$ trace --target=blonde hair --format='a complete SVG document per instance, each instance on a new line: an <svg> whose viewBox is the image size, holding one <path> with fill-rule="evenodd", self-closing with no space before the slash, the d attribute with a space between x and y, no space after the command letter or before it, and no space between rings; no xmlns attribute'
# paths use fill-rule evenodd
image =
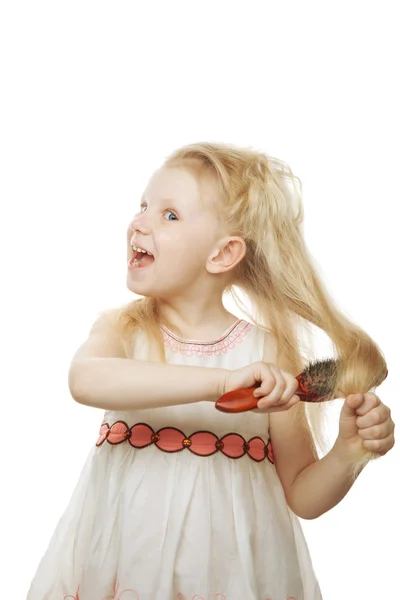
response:
<svg viewBox="0 0 400 600"><path fill-rule="evenodd" d="M331 339L335 355L341 366L338 374L336 396L342 399L352 393L366 393L380 384L387 377L386 362L376 343L360 328L342 314L325 288L305 244L302 231L303 213L301 182L293 174L289 166L282 161L251 149L216 143L196 143L179 148L166 159L164 166L186 168L194 172L197 178L212 176L218 183L224 222L228 224L231 234L243 237L247 247L246 255L236 268L234 282L224 290L253 323L272 332L276 338L280 356L289 371L296 376L310 359L303 354L298 330L309 322L324 331ZM166 361L156 302L153 298L142 297L117 310L117 321L128 356L134 329L141 328L156 344L161 361ZM322 405L301 404L306 412L314 439L320 447L324 447ZM360 467L377 455L364 451L358 463ZM241 301L238 291L250 300L250 311Z"/></svg>

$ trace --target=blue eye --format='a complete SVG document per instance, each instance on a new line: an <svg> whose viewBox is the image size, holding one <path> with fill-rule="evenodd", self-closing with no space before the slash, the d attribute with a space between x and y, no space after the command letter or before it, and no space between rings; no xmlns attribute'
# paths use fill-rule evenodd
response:
<svg viewBox="0 0 400 600"><path fill-rule="evenodd" d="M176 218L172 220L178 220L178 218L176 214L169 210L166 210L165 213L169 213L173 215ZM147 204L143 203L142 203L140 207L140 212L143 212L142 208L147 207ZM170 222L170 219L166 219L169 220Z"/></svg>

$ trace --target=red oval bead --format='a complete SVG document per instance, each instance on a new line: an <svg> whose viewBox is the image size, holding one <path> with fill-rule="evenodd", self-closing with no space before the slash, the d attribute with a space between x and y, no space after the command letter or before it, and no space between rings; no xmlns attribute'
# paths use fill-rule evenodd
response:
<svg viewBox="0 0 400 600"><path fill-rule="evenodd" d="M184 433L177 429L173 428L164 428L157 431L160 437L158 442L156 442L156 446L162 450L166 452L174 452L185 449L182 443L186 437Z"/></svg>
<svg viewBox="0 0 400 600"><path fill-rule="evenodd" d="M131 427L131 435L129 439L129 443L136 448L140 448L145 447L151 444L151 439L154 432L152 428L146 424L140 423Z"/></svg>
<svg viewBox="0 0 400 600"><path fill-rule="evenodd" d="M265 454L269 461L273 464L275 464L275 459L272 445L270 440L269 442L265 448Z"/></svg>
<svg viewBox="0 0 400 600"><path fill-rule="evenodd" d="M110 431L107 439L110 444L116 444L120 443L126 439L125 433L128 428L128 426L125 422L117 421L110 427Z"/></svg>
<svg viewBox="0 0 400 600"><path fill-rule="evenodd" d="M104 441L109 433L109 425L106 423L101 425L99 433L99 437L96 443L96 446L100 446Z"/></svg>
<svg viewBox="0 0 400 600"><path fill-rule="evenodd" d="M248 453L253 460L258 461L264 460L265 456L265 444L262 439L258 437L253 437L248 443L249 448Z"/></svg>
<svg viewBox="0 0 400 600"><path fill-rule="evenodd" d="M214 434L210 432L196 432L191 435L192 444L190 450L194 453L201 456L210 456L216 452L216 444L218 441L218 437Z"/></svg>
<svg viewBox="0 0 400 600"><path fill-rule="evenodd" d="M224 446L221 450L222 453L231 458L237 458L242 457L245 453L243 446L245 441L243 437L238 434L227 434L220 439L223 441Z"/></svg>

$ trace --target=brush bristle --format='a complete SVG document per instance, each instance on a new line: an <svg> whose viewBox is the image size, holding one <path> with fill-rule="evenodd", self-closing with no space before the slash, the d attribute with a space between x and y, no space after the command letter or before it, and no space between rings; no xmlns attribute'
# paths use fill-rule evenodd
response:
<svg viewBox="0 0 400 600"><path fill-rule="evenodd" d="M319 359L310 363L301 374L301 385L303 389L321 398L327 399L332 398L337 383L338 361L334 359Z"/></svg>

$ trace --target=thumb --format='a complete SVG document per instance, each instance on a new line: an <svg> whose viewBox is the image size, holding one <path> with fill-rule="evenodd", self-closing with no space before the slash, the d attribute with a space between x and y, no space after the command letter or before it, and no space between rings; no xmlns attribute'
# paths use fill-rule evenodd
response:
<svg viewBox="0 0 400 600"><path fill-rule="evenodd" d="M347 396L345 400L344 404L342 408L341 415L344 417L353 417L358 415L357 409L363 404L364 400L364 394L352 394Z"/></svg>

